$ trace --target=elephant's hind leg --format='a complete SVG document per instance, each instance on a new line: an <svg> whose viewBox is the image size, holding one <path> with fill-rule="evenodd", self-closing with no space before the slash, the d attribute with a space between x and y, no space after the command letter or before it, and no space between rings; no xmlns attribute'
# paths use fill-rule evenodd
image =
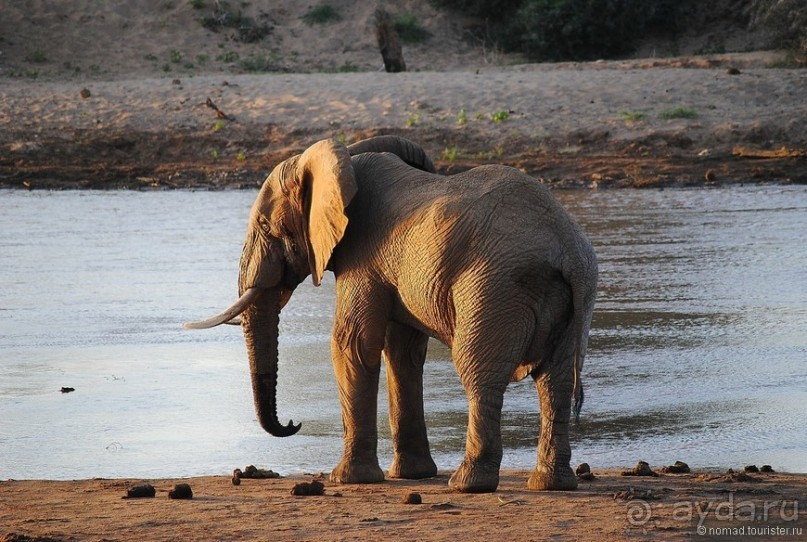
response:
<svg viewBox="0 0 807 542"><path fill-rule="evenodd" d="M569 433L573 383L573 336L571 331L563 335L548 362L544 364L534 376L540 403L541 423L536 470L532 474L528 481L528 487L533 490L569 490L577 488L577 480L570 466L571 452Z"/></svg>
<svg viewBox="0 0 807 542"><path fill-rule="evenodd" d="M389 417L392 434L394 458L388 474L392 478L420 479L436 476L437 468L431 456L427 436L423 405L423 367L426 355L428 336L410 327L393 322L388 324L384 349L384 356L387 362L387 377L389 397Z"/></svg>
<svg viewBox="0 0 807 542"><path fill-rule="evenodd" d="M501 414L504 393L514 371L524 357L526 338L532 335L532 328L524 323L529 321L514 311L498 314L491 311L467 319L458 327L452 351L452 355L469 402L469 410L465 456L460 466L450 478L449 486L461 492L478 493L496 491L499 481L499 471L503 453L501 437Z"/></svg>

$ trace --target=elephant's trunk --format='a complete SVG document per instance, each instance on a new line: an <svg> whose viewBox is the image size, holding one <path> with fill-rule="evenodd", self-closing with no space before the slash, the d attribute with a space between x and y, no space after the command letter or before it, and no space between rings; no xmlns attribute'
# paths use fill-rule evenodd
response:
<svg viewBox="0 0 807 542"><path fill-rule="evenodd" d="M262 427L273 436L283 437L290 436L298 432L301 425L294 425L291 420L286 426L281 425L277 417L277 404L276 397L278 366L278 331L281 294L280 289L265 289L252 305L243 313L242 324L249 358L255 407L258 419Z"/></svg>

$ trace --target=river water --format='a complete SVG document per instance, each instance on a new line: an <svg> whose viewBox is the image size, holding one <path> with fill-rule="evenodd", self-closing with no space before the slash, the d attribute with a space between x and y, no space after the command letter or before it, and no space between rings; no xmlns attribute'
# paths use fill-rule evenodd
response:
<svg viewBox="0 0 807 542"><path fill-rule="evenodd" d="M285 473L330 470L340 458L342 425L328 347L334 298L332 274L320 288L302 284L281 316L279 418L304 423L298 436L278 440L261 431L254 417L244 344L239 328L230 325L204 331L183 330L180 323L216 312L234 300L241 245L254 192L39 192L1 191L0 196L0 479L183 476L227 473L251 463ZM658 467L681 459L696 468L771 464L776 469L805 473L807 464L807 186L774 186L684 190L568 191L557 195L591 236L600 260L600 290L584 374L586 400L580 424L572 430L573 464L586 461L596 468L632 465L641 458ZM425 399L432 450L440 469L456 468L463 452L467 404L446 348L433 341L426 367ZM504 400L504 468L529 468L534 465L539 405L530 379L510 386ZM386 469L391 458L385 389L381 390L379 419L381 464Z"/></svg>

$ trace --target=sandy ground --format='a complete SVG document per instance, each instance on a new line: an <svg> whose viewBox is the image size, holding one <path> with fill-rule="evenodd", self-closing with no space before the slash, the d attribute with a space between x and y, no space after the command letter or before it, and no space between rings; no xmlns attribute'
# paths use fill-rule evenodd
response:
<svg viewBox="0 0 807 542"><path fill-rule="evenodd" d="M492 161L516 166L548 182L576 186L658 186L748 182L807 182L807 70L764 67L776 63L777 53L751 53L716 57L545 65L524 65L441 72L357 73L220 74L99 81L32 81L7 78L0 87L0 186L37 188L60 187L255 187L275 164L320 139L331 137L351 142L377 134L399 134L420 142L445 174Z"/></svg>
<svg viewBox="0 0 807 542"><path fill-rule="evenodd" d="M625 477L614 471L599 473L594 481L582 482L575 492L531 492L526 490L527 472L506 471L497 493L477 495L452 493L447 487L447 473L426 481L387 481L381 484L336 486L326 482L324 496L292 496L289 491L297 483L311 480L312 476L262 480L244 480L236 488L226 476L149 481L158 490L155 498L121 499L140 480L26 481L0 481L0 541L30 541L313 540L459 540L470 535L498 540L805 540L797 531L784 536L710 538L698 534L699 519L702 527L742 528L801 528L807 527L807 511L804 504L807 474L779 474L725 475L713 473L669 474L654 478ZM193 491L193 500L170 500L167 495L176 483L188 483ZM421 496L422 504L403 504L403 497L414 491Z"/></svg>

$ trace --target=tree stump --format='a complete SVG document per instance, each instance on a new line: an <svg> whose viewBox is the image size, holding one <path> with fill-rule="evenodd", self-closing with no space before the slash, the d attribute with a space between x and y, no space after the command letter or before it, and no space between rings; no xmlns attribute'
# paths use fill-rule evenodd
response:
<svg viewBox="0 0 807 542"><path fill-rule="evenodd" d="M391 17L387 11L379 7L375 12L375 34L383 60L386 72L394 73L407 71L398 34Z"/></svg>

